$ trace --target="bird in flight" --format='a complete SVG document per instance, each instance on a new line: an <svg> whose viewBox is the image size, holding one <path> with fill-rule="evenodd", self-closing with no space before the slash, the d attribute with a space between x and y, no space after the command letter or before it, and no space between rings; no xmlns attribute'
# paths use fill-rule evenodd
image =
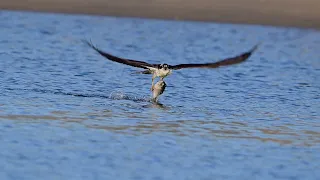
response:
<svg viewBox="0 0 320 180"><path fill-rule="evenodd" d="M258 48L259 44L255 45L253 48L248 51L236 56L231 57L215 62L205 63L187 64L169 65L164 63L162 64L152 64L142 61L135 60L119 57L116 56L103 51L94 46L91 42L87 41L83 41L86 43L97 52L101 55L109 60L131 66L146 69L143 71L138 73L147 74L152 74L152 82L151 91L153 90L154 86L154 79L159 76L162 82L164 78L171 74L173 70L176 70L188 68L218 68L222 66L226 66L241 63L247 60L257 48Z"/></svg>

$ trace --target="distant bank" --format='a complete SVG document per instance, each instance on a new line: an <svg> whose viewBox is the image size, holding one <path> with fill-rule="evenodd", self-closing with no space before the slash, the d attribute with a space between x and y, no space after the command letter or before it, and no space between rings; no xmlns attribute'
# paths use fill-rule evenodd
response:
<svg viewBox="0 0 320 180"><path fill-rule="evenodd" d="M26 10L48 12L67 13L92 14L114 16L137 17L167 19L186 20L207 21L211 21L225 23L258 24L263 25L284 26L288 26L306 28L320 29L320 0L27 0L6 0L0 2L0 8L10 10Z"/></svg>

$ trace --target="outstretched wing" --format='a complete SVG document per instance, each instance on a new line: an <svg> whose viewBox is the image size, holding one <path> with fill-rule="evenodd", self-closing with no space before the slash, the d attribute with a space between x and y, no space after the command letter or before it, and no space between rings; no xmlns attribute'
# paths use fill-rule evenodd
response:
<svg viewBox="0 0 320 180"><path fill-rule="evenodd" d="M91 42L85 41L83 41L87 44L97 52L101 55L110 60L116 62L124 64L135 67L147 69L152 68L153 68L157 65L150 64L142 61L133 60L129 59L121 58L105 52L101 50L94 46Z"/></svg>
<svg viewBox="0 0 320 180"><path fill-rule="evenodd" d="M182 64L170 66L170 69L179 70L177 69L190 68L217 68L221 66L226 66L241 63L247 60L258 47L260 45L258 44L254 46L250 51L246 52L234 57L228 58L225 59L217 62L212 63L194 64Z"/></svg>

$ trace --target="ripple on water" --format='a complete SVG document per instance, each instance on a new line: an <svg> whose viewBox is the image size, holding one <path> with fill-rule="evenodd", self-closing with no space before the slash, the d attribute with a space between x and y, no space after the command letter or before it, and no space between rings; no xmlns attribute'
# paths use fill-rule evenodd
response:
<svg viewBox="0 0 320 180"><path fill-rule="evenodd" d="M0 179L37 179L44 176L51 179L187 179L253 179L320 179L318 171L320 135L319 118L319 58L319 32L310 30L193 22L185 22L90 16L80 16L2 11L0 15L0 81L1 88L0 95ZM150 103L150 92L151 76L132 74L136 69L107 61L81 42L85 39L91 39L99 48L119 56L156 63L165 62L172 64L214 61L246 51L259 42L264 42L254 55L244 64L212 70L204 69L188 69L175 72L165 79L168 86L160 99L160 104Z"/></svg>

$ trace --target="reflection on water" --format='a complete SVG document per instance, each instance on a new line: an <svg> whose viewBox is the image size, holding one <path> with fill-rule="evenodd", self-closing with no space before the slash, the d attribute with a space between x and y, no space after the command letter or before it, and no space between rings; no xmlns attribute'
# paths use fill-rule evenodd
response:
<svg viewBox="0 0 320 180"><path fill-rule="evenodd" d="M49 115L1 115L0 119L9 120L17 120L26 122L44 120L55 120L62 121L61 123L65 125L69 123L78 123L90 129L100 129L117 133L139 136L146 134L159 133L169 133L176 136L187 136L192 137L197 136L210 138L258 140L262 142L272 142L284 145L286 144L302 146L312 146L320 144L320 132L301 128L299 130L295 129L296 125L292 123L279 126L274 126L268 127L255 124L250 124L250 122L242 121L196 120L179 120L157 121L157 118L150 117L136 113L124 113L116 114L109 110L103 110L105 111L94 112L90 112L83 114L77 114L75 117L72 112L64 111L54 111ZM134 124L121 124L124 122L112 123L109 124L108 118L117 117L117 116L129 119L142 119ZM160 105L151 104L147 107L152 108ZM88 119L88 117L92 117L92 119ZM163 110L170 114L170 112Z"/></svg>

